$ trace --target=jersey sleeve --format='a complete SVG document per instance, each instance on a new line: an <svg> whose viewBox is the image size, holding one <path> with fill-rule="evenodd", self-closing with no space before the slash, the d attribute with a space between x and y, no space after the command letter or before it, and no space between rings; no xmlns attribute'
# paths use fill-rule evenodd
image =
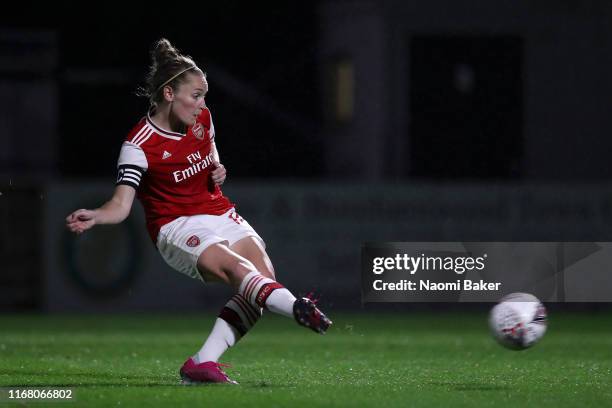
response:
<svg viewBox="0 0 612 408"><path fill-rule="evenodd" d="M141 147L133 143L127 141L123 143L120 153L117 165L118 173L116 185L129 185L136 189L138 188L141 180L148 168L148 163L144 152Z"/></svg>

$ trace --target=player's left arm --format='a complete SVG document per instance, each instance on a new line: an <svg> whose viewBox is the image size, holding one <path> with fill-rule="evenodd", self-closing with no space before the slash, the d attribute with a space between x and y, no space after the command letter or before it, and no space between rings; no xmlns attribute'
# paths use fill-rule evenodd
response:
<svg viewBox="0 0 612 408"><path fill-rule="evenodd" d="M211 173L212 181L217 185L222 185L227 177L227 171L222 163L221 165L218 151L216 147L216 142L215 144L214 139L211 143L211 149L213 156L213 165L215 168Z"/></svg>
<svg viewBox="0 0 612 408"><path fill-rule="evenodd" d="M227 173L224 165L220 163L220 159L218 151L216 146L215 139L216 134L215 129L210 110L206 109L203 113L208 114L209 126L209 134L211 146L211 151L213 159L213 164L212 162L214 168L211 173L211 178L214 184L218 185L222 185L226 179Z"/></svg>

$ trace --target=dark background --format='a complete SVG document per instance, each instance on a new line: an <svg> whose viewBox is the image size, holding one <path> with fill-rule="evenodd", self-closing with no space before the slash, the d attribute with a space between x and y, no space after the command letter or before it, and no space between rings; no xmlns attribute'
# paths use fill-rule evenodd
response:
<svg viewBox="0 0 612 408"><path fill-rule="evenodd" d="M15 178L34 172L34 179L47 179L51 173L59 177L111 177L122 139L147 108L147 102L133 95L147 73L150 46L161 37L169 38L180 50L192 56L209 75L210 89L208 100L220 136L219 149L231 175L242 178L333 179L379 181L441 180L538 181L594 181L612 178L608 157L611 149L612 118L609 114L612 31L605 18L612 16L612 7L606 1L572 2L494 2L456 3L440 0L422 4L387 1L325 1L302 3L271 2L264 5L239 2L176 4L152 7L146 3L107 3L88 6L66 6L46 3L18 5L0 15L1 42L3 61L0 78L13 83L44 79L57 86L53 108L57 110L52 128L45 129L57 150L45 165L10 150L3 162L3 175ZM347 61L353 69L352 88L353 113L349 119L334 118L338 61ZM41 44L27 39L32 32L51 36L54 59L26 69L10 60L40 51ZM23 121L32 121L43 104L33 100L34 112L16 108L19 119L9 122L13 135L3 132L10 143ZM13 89L3 92L4 104L21 91Z"/></svg>
<svg viewBox="0 0 612 408"><path fill-rule="evenodd" d="M28 31L46 30L56 33L59 53L57 68L49 73L59 83L59 141L58 168L62 177L112 177L121 144L126 134L147 110L148 102L135 96L136 88L142 84L150 63L149 50L156 39L167 37L180 51L193 57L203 70L208 71L210 89L207 103L212 111L219 136L219 149L226 164L234 176L256 177L285 176L313 178L321 175L321 140L315 131L320 125L321 110L316 70L317 63L315 49L317 38L316 3L295 3L277 2L263 7L255 3L229 2L167 4L157 11L145 4L140 7L133 5L97 4L90 7L45 6L4 14L0 18L3 28ZM208 66L220 67L257 93L254 100L248 102L236 98L215 86L215 76ZM262 112L257 99L263 97L306 121L310 127L302 130L297 123L289 126ZM82 160L81 152L87 152L87 161ZM17 79L19 72L10 72Z"/></svg>

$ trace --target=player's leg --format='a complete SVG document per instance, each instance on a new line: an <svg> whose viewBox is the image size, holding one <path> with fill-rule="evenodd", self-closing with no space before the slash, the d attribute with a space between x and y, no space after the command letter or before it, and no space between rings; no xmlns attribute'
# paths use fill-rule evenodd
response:
<svg viewBox="0 0 612 408"><path fill-rule="evenodd" d="M219 242L209 246L202 251L197 260L196 267L205 282L222 282L231 286L236 289L238 289L244 277L255 269L253 263L230 249L226 242Z"/></svg>
<svg viewBox="0 0 612 408"><path fill-rule="evenodd" d="M223 353L229 348L234 346L256 323L262 315L262 308L251 306L241 294L235 294L222 309L215 322L212 330L202 347L193 357L196 363L211 361L217 362ZM230 245L230 249L252 262L256 270L266 277L274 279L274 270L271 262L265 251L262 241L254 236L247 236Z"/></svg>
<svg viewBox="0 0 612 408"><path fill-rule="evenodd" d="M296 299L291 292L278 282L261 274L250 261L233 251L223 243L210 246L204 250L198 259L197 266L205 280L214 279L223 281L233 286L252 306L265 308L275 313L294 318L301 324L319 333L323 334L332 323L315 305L312 301L306 298Z"/></svg>
<svg viewBox="0 0 612 408"><path fill-rule="evenodd" d="M264 278L268 278L272 281L276 281L274 269L271 261L261 241L257 238L252 236L241 239L229 247L237 253L252 262L256 271L260 273ZM270 305L277 308L275 312L285 315L289 317L293 316L293 305L296 299L287 289L283 290L273 291L269 295L274 298L269 300ZM277 299L274 297L280 297Z"/></svg>
<svg viewBox="0 0 612 408"><path fill-rule="evenodd" d="M254 265L256 270L258 271L264 276L271 279L276 279L273 265L260 239L253 236L247 236L230 245L230 249L250 261Z"/></svg>
<svg viewBox="0 0 612 408"><path fill-rule="evenodd" d="M215 321L214 325L210 334L199 351L193 356L194 362L199 363L209 361L217 362L223 353L229 348L234 346L256 323L262 315L262 309L253 307L239 294L235 294L224 306Z"/></svg>
<svg viewBox="0 0 612 408"><path fill-rule="evenodd" d="M232 250L251 261L262 275L276 281L273 265L265 249L263 242L255 232L255 236L251 236L241 239L230 246ZM293 302L293 315L298 323L302 325L310 328L320 333L324 332L331 323L327 317L321 313L310 299L304 298L296 299L291 295ZM281 300L286 294L280 292L274 292L269 296L273 297L277 295L281 296ZM273 298L271 303L276 303Z"/></svg>
<svg viewBox="0 0 612 408"><path fill-rule="evenodd" d="M276 281L273 265L265 249L265 245L262 239L248 223L248 222L234 212L229 218L232 222L226 223L223 229L223 235L228 237L231 244L229 248L251 261L262 275ZM324 332L331 323L316 307L313 301L306 298L296 299L290 294L293 305L293 309L292 313L298 323L302 325L310 328L320 333ZM271 297L270 304L283 303L282 300L287 294L280 291L275 291L269 296ZM280 299L274 299L278 295ZM282 311L279 313L288 315Z"/></svg>
<svg viewBox="0 0 612 408"><path fill-rule="evenodd" d="M220 367L218 361L221 356L228 348L232 347L251 329L261 316L262 308L255 308L247 302L240 294L236 294L227 302L216 319L212 330L201 349L184 364L180 371L184 384L191 381L208 382L217 382L234 383Z"/></svg>
<svg viewBox="0 0 612 408"><path fill-rule="evenodd" d="M196 382L215 382L234 383L220 367L218 360L225 351L236 344L253 326L261 316L262 308L252 305L238 292L224 306L216 320L212 330L201 349L193 356L186 361L180 371L183 383ZM226 242L209 245L198 258L197 269L205 282L220 281L235 287L239 285L240 276L244 276L256 267L245 258L239 256L229 249ZM206 262L200 261L206 258Z"/></svg>
<svg viewBox="0 0 612 408"><path fill-rule="evenodd" d="M289 296L293 304L294 315L299 323L322 333L331 323L316 307L309 299L296 300L285 288L286 294L278 290L284 288L274 280L274 270L264 249L261 239L244 220L240 219L240 230L213 227L215 223L225 217L197 216L181 218L161 229L157 246L165 261L175 269L192 277L208 281L220 281L231 285L239 291L224 307L210 335L200 353L186 361L180 371L183 382L232 382L222 370L217 362L220 355L230 346L234 345L255 323L261 315L262 305L274 311L271 305L279 303L278 298L285 301ZM233 247L246 255L242 256L227 245L231 242L235 244L249 236L257 237L253 246L245 240ZM252 293L258 294L263 303L258 304L244 297L246 288ZM244 285L250 275L254 280L248 288ZM266 296L260 295L264 286L267 290ZM277 292L268 303L269 294ZM276 283L278 287L270 288L270 283ZM236 217L231 217L234 223ZM285 311L285 315L292 315Z"/></svg>
<svg viewBox="0 0 612 408"><path fill-rule="evenodd" d="M293 305L296 299L287 289L273 279L265 276L258 271L253 263L240 255L224 244L215 244L204 250L198 261L198 269L206 282L211 279L223 281L232 286L246 299L247 303L257 308L266 308L272 311L289 317L293 316ZM276 294L270 298L274 292Z"/></svg>

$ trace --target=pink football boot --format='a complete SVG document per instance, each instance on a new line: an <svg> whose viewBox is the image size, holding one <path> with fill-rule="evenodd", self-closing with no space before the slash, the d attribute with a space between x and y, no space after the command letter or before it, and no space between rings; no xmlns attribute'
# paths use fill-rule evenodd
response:
<svg viewBox="0 0 612 408"><path fill-rule="evenodd" d="M225 372L220 367L228 367L228 365L222 364L217 362L209 361L198 364L197 365L191 356L182 366L179 372L183 384L219 383L239 384L237 382L229 378Z"/></svg>

